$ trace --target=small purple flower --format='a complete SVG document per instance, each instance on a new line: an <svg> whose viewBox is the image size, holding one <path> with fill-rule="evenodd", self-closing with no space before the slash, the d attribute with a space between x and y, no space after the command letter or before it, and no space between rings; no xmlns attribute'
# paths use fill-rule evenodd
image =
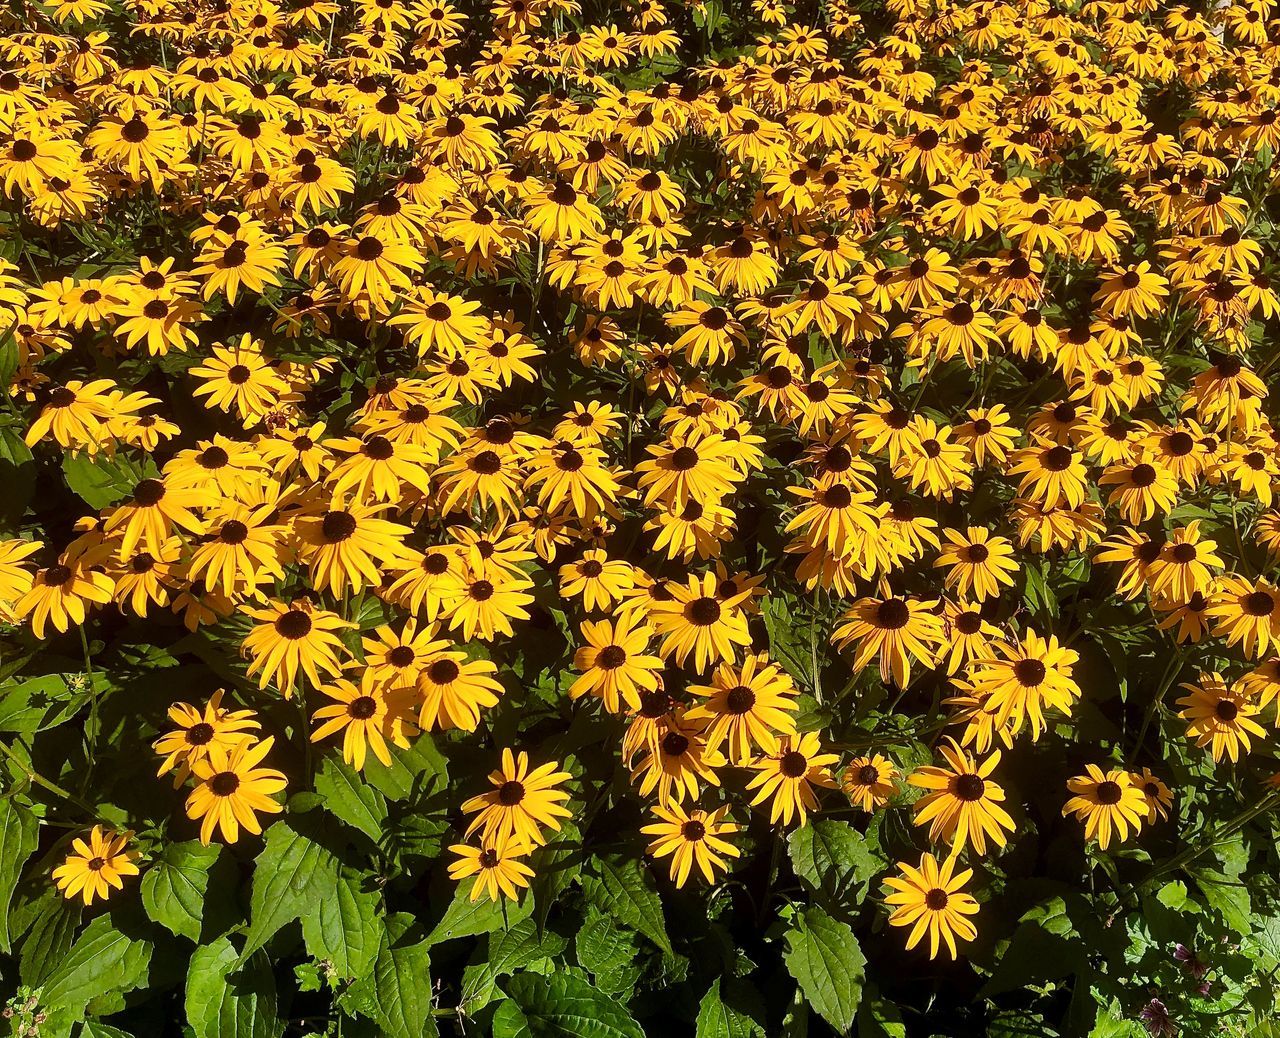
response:
<svg viewBox="0 0 1280 1038"><path fill-rule="evenodd" d="M1154 1038L1173 1038L1179 1031L1164 1003L1158 999L1152 998L1148 1004L1142 1009L1139 1015L1149 1034Z"/></svg>
<svg viewBox="0 0 1280 1038"><path fill-rule="evenodd" d="M1202 979L1209 968L1208 964L1201 961L1193 950L1181 944L1177 944L1174 953L1174 958L1183 964L1190 975L1196 980Z"/></svg>

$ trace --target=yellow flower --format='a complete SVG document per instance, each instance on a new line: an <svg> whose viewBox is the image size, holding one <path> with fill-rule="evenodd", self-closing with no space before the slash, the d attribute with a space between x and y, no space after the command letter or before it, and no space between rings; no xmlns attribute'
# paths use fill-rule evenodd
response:
<svg viewBox="0 0 1280 1038"><path fill-rule="evenodd" d="M91 905L95 898L107 899L112 889L123 889L122 877L139 875L138 852L126 848L133 832L116 833L95 824L87 840L77 836L72 842L73 849L63 864L53 870L53 880L66 899L81 897L86 906Z"/></svg>

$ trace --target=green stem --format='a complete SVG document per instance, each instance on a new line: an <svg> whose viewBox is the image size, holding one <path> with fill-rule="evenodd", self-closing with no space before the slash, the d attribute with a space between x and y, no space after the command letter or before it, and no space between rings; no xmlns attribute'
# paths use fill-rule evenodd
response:
<svg viewBox="0 0 1280 1038"><path fill-rule="evenodd" d="M82 796L88 791L96 763L96 745L99 733L98 696L93 670L91 653L85 628L82 624L78 628L83 654L86 674L89 685L89 721L87 735L87 765L82 779L80 792Z"/></svg>
<svg viewBox="0 0 1280 1038"><path fill-rule="evenodd" d="M8 743L0 742L0 751L21 770L28 780L72 804L92 817L96 817L96 809L78 796L68 791L37 772L13 750Z"/></svg>

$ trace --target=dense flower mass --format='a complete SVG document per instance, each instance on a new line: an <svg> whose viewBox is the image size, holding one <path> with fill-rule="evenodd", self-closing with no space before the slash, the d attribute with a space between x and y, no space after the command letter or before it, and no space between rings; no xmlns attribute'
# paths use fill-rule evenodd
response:
<svg viewBox="0 0 1280 1038"><path fill-rule="evenodd" d="M1173 6L1145 0L835 0L820 4L554 0L53 0L0 17L0 469L0 730L9 740L0 823L0 950L17 954L12 1010L72 1031L87 1014L153 1030L132 991L178 985L158 966L175 942L196 943L178 1013L197 1038L232 1018L338 1035L352 1017L369 1033L562 1033L567 1018L606 1020L609 1034L702 1033L929 1033L943 1025L1056 1034L1178 1033L1275 1003L1279 778L1271 737L1280 691L1280 450L1272 381L1280 323L1274 158L1280 142L1280 19L1266 0ZM1218 962L1187 985L1171 953L1196 941ZM117 954L103 982L60 974Z"/></svg>

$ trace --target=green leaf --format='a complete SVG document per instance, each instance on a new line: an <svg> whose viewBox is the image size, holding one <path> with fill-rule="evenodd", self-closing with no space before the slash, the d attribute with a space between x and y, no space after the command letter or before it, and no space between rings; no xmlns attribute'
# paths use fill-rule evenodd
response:
<svg viewBox="0 0 1280 1038"><path fill-rule="evenodd" d="M789 856L796 874L810 890L821 895L824 903L830 906L853 906L861 902L872 879L883 868L883 863L875 857L862 836L847 823L823 818L794 831L788 839Z"/></svg>
<svg viewBox="0 0 1280 1038"><path fill-rule="evenodd" d="M502 904L488 900L483 895L474 901L470 899L471 883L464 881L455 886L454 896L443 917L430 933L428 943L432 945L454 939L490 933L528 918L533 911L533 898L527 894L517 903L507 902L505 912Z"/></svg>
<svg viewBox="0 0 1280 1038"><path fill-rule="evenodd" d="M160 473L150 455L144 455L138 463L121 453L111 457L101 454L92 456L82 451L63 455L62 471L68 487L94 509L101 509L120 502L131 495L136 484L145 478L157 478Z"/></svg>
<svg viewBox="0 0 1280 1038"><path fill-rule="evenodd" d="M15 531L33 496L36 479L36 468L33 456L17 429L7 426L0 428L0 486L4 486L4 493L0 498L0 529ZM0 382L1 387L8 382Z"/></svg>
<svg viewBox="0 0 1280 1038"><path fill-rule="evenodd" d="M590 870L584 876L584 890L588 900L623 924L645 935L666 953L673 951L666 929L661 903L651 876L635 858L608 857L592 859Z"/></svg>
<svg viewBox="0 0 1280 1038"><path fill-rule="evenodd" d="M563 937L550 932L540 933L532 918L526 919L504 931L494 931L488 938L487 953L482 961L466 968L460 1005L472 1015L479 1008L489 1003L497 994L496 981L541 960L548 960L562 953L567 943Z"/></svg>
<svg viewBox="0 0 1280 1038"><path fill-rule="evenodd" d="M1006 992L1066 977L1085 967L1084 946L1078 937L1066 937L1054 932L1038 919L1029 919L1024 917L990 978L982 990L982 997L987 998Z"/></svg>
<svg viewBox="0 0 1280 1038"><path fill-rule="evenodd" d="M379 942L384 927L379 917L382 899L377 890L364 890L365 882L359 875L345 872L338 877L334 895L322 901L303 917L303 932L307 950L313 957L330 961L339 976L345 979L363 976L378 953Z"/></svg>
<svg viewBox="0 0 1280 1038"><path fill-rule="evenodd" d="M1230 877L1216 870L1203 868L1189 870L1203 893L1210 908L1216 911L1226 926L1242 936L1248 935L1253 928L1252 907L1247 881Z"/></svg>
<svg viewBox="0 0 1280 1038"><path fill-rule="evenodd" d="M315 775L315 791L324 798L324 808L338 819L363 833L376 843L381 839L387 814L386 800L378 790L364 781L352 768L339 758L326 757Z"/></svg>
<svg viewBox="0 0 1280 1038"><path fill-rule="evenodd" d="M266 830L264 849L255 862L250 903L250 922L241 961L261 947L285 925L314 911L322 901L334 897L338 878L338 863L332 852L298 829L304 822L302 818L277 821Z"/></svg>
<svg viewBox="0 0 1280 1038"><path fill-rule="evenodd" d="M404 801L415 795L424 796L443 788L447 782L447 764L428 736L422 735L417 738L408 750L391 748L392 764L389 768L374 758L368 759L363 773L366 780L392 802Z"/></svg>
<svg viewBox="0 0 1280 1038"><path fill-rule="evenodd" d="M102 915L91 921L66 955L44 979L41 1003L50 1011L64 1008L80 1011L93 999L111 992L129 991L145 982L154 946L150 941L118 929L112 915Z"/></svg>
<svg viewBox="0 0 1280 1038"><path fill-rule="evenodd" d="M205 847L196 840L168 845L159 861L146 870L141 883L142 901L149 917L175 934L199 942L202 936L212 937L219 928L215 923L206 927L206 921L229 920L231 913L226 910L234 898L237 877L234 863L222 847L215 845Z"/></svg>
<svg viewBox="0 0 1280 1038"><path fill-rule="evenodd" d="M240 957L228 938L222 937L212 943L197 948L190 961L185 996L186 1018L196 1038L277 1038L284 1032L284 1023L277 1018L275 982L269 961L264 953L254 954L242 968L235 968Z"/></svg>
<svg viewBox="0 0 1280 1038"><path fill-rule="evenodd" d="M75 1038L134 1038L131 1034L118 1028L93 1020L85 1020L75 1034Z"/></svg>
<svg viewBox="0 0 1280 1038"><path fill-rule="evenodd" d="M7 953L11 950L12 938L9 926L9 914L14 892L22 867L36 848L38 823L31 811L19 806L11 797L0 801L0 951Z"/></svg>
<svg viewBox="0 0 1280 1038"><path fill-rule="evenodd" d="M811 686L813 665L811 647L796 621L800 606L793 596L783 594L766 596L761 610L769 642L769 655L794 679L806 688Z"/></svg>
<svg viewBox="0 0 1280 1038"><path fill-rule="evenodd" d="M531 888L541 926L558 898L581 874L583 867L582 835L575 823L565 819L560 833L533 853L529 862L535 873Z"/></svg>
<svg viewBox="0 0 1280 1038"><path fill-rule="evenodd" d="M721 980L717 978L701 1001L696 1024L696 1038L764 1038L767 1032L755 1016L726 1002L721 995Z"/></svg>
<svg viewBox="0 0 1280 1038"><path fill-rule="evenodd" d="M514 977L508 983L508 994L524 1016L526 1035L530 1038L644 1038L644 1031L617 1001L600 992L588 982L572 974L556 973L547 978L525 973Z"/></svg>
<svg viewBox="0 0 1280 1038"><path fill-rule="evenodd" d="M373 969L349 989L348 998L359 1010L378 1024L380 1038L423 1038L437 1033L431 1010L431 995L429 942L421 937L413 917L403 912L388 918L382 932Z"/></svg>
<svg viewBox="0 0 1280 1038"><path fill-rule="evenodd" d="M640 954L641 936L631 930L617 926L610 917L592 908L586 920L575 935L575 951L578 963L592 975L597 987L607 993L627 1000L643 972Z"/></svg>
<svg viewBox="0 0 1280 1038"><path fill-rule="evenodd" d="M783 954L787 969L796 980L809 1003L833 1028L842 1033L850 1029L858 1009L864 977L865 960L852 929L845 923L833 918L820 908L812 907L799 914L786 934L788 950Z"/></svg>
<svg viewBox="0 0 1280 1038"><path fill-rule="evenodd" d="M34 987L40 986L65 958L73 945L82 914L82 904L77 900L67 900L50 883L47 892L30 904L36 915L21 943L19 954L19 976L23 984Z"/></svg>

